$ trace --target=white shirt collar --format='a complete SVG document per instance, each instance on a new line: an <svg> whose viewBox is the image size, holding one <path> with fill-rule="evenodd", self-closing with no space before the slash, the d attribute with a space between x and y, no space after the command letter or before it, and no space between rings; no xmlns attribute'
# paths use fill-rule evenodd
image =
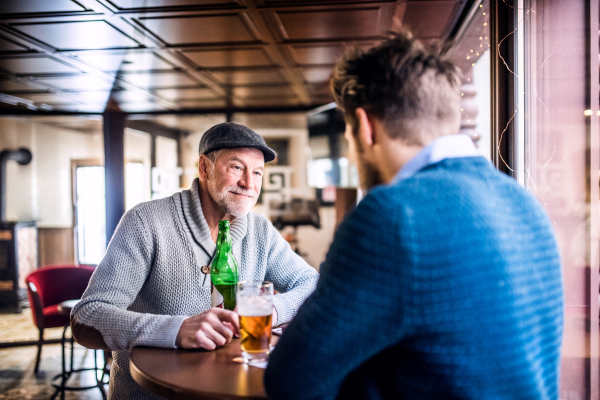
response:
<svg viewBox="0 0 600 400"><path fill-rule="evenodd" d="M462 134L454 134L437 138L427 146L423 148L420 152L401 168L391 182L393 184L411 177L419 171L429 165L436 163L445 159L469 157L475 157L479 156L476 148L472 140L468 135Z"/></svg>

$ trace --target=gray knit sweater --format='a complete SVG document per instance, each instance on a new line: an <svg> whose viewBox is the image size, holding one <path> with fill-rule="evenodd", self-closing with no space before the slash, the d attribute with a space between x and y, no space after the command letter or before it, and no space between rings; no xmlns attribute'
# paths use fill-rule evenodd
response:
<svg viewBox="0 0 600 400"><path fill-rule="evenodd" d="M210 263L216 249L202 211L199 196L199 186L197 178L191 188L164 199L139 204L124 215L109 245L105 256L97 268L82 299L73 310L72 317L76 324L92 327L99 331L106 344L113 352L109 397L113 399L140 399L157 398L134 382L129 372L129 352L135 346L149 346L174 348L177 334L184 319L207 310L211 307L211 295L210 276L201 273L201 267ZM233 242L233 251L238 263L240 280L268 280L273 282L276 290L283 293L274 296L274 305L277 310L279 324L290 321L302 303L314 290L319 274L296 254L267 219L253 212L244 217L236 218L231 225L230 231Z"/></svg>

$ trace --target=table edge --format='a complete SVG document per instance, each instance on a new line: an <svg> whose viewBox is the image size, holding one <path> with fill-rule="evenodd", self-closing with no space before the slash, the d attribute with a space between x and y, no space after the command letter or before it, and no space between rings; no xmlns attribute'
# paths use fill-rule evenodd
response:
<svg viewBox="0 0 600 400"><path fill-rule="evenodd" d="M176 387L158 379L152 378L137 367L133 361L132 356L135 349L152 348L144 346L135 346L132 350L129 359L130 373L135 382L148 391L154 394L170 399L179 400L222 400L225 396L210 392L194 392ZM242 397L233 395L226 395L227 399L248 400L264 400L264 397L250 397L246 396ZM163 349L167 351L172 349Z"/></svg>

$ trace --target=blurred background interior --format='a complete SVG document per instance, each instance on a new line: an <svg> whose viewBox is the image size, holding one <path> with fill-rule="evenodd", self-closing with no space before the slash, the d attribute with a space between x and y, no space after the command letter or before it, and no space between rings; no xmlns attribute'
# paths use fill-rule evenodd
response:
<svg viewBox="0 0 600 400"><path fill-rule="evenodd" d="M343 122L328 89L328 77L337 58L349 44L368 50L389 31L406 26L422 41L446 43L448 55L461 66L464 76L461 132L471 136L481 155L530 190L543 203L554 222L562 251L567 303L561 390L561 399L598 399L598 143L600 135L598 101L598 0L326 0L1 0L0 7L0 346L0 398L46 398L54 392L49 379L60 371L60 327L46 329L40 369L34 374L39 333L33 318L36 311L25 277L40 268L52 265L97 265L123 212L141 202L161 198L188 187L197 175L197 147L202 133L214 124L229 121L246 125L261 135L279 156L266 166L261 197L253 210L269 218L295 250L316 270L324 260L337 225L361 198L356 169L347 156ZM94 354L76 346L77 363L90 365ZM70 398L100 398L100 390L69 394Z"/></svg>

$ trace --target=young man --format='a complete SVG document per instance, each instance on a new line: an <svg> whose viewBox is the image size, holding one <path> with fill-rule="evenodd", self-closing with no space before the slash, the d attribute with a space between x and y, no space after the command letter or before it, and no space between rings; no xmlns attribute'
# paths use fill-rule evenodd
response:
<svg viewBox="0 0 600 400"><path fill-rule="evenodd" d="M319 274L296 254L267 219L248 211L256 202L261 188L264 163L275 159L275 154L258 134L246 127L231 123L223 123L213 127L204 134L200 143L199 178L194 181L191 188L164 199L139 204L124 215L109 245L105 256L97 268L83 297L72 312L72 327L76 340L86 347L112 350L114 360L111 370L109 397L113 399L136 399L157 398L133 381L129 371L129 351L135 346L173 347L214 349L231 341L239 326L239 320L235 312L211 307L211 281L208 267L215 252L219 220L230 220L234 254L239 268L239 280L270 280L281 294L274 296L274 325L289 322L305 298L313 292Z"/></svg>
<svg viewBox="0 0 600 400"><path fill-rule="evenodd" d="M562 330L563 298L559 255L551 223L537 200L510 178L498 172L486 159L479 157L469 136L457 134L460 125L461 81L457 68L433 49L426 48L406 33L393 35L370 51L350 53L338 63L331 77L332 90L347 122L346 136L356 160L362 185L369 191L353 213L339 227L323 267L316 291L307 299L273 351L265 375L266 391L271 399L556 399Z"/></svg>

